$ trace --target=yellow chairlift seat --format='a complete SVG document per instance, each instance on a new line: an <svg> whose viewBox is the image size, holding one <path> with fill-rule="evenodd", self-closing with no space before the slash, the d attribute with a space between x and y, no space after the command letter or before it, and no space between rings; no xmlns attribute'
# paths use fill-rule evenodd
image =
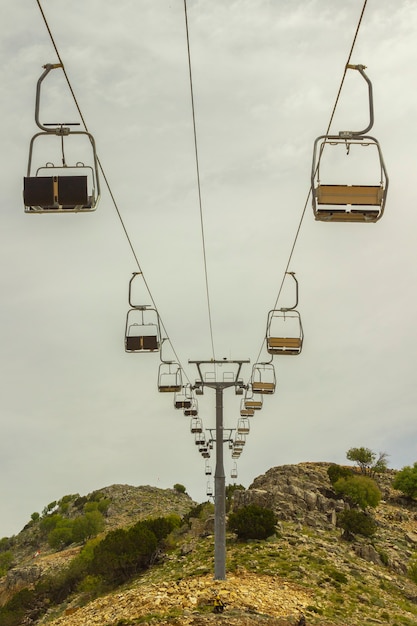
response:
<svg viewBox="0 0 417 626"><path fill-rule="evenodd" d="M323 185L319 184L316 190L316 196L318 204L323 205L347 205L370 206L381 206L383 198L383 188L379 185L366 186L354 185Z"/></svg>
<svg viewBox="0 0 417 626"><path fill-rule="evenodd" d="M301 338L297 337L267 337L267 349L268 353L273 354L293 354L295 355L300 353L302 346L302 342Z"/></svg>
<svg viewBox="0 0 417 626"><path fill-rule="evenodd" d="M245 402L245 407L248 409L253 409L254 411L262 409L262 400L250 399L246 399Z"/></svg>
<svg viewBox="0 0 417 626"><path fill-rule="evenodd" d="M240 415L243 417L252 417L254 414L254 409L252 408L246 408L244 407L240 409Z"/></svg>
<svg viewBox="0 0 417 626"><path fill-rule="evenodd" d="M275 391L275 383L272 382L254 381L252 383L252 388L254 393L267 394L273 394Z"/></svg>
<svg viewBox="0 0 417 626"><path fill-rule="evenodd" d="M384 197L384 189L379 185L368 186L348 185L318 185L315 192L317 201L316 220L320 221L359 222L375 222L379 218ZM360 209L350 208L352 209L324 208L322 206L330 206L335 207L344 205L352 207L359 206L364 207ZM378 209L366 208L371 206L379 207Z"/></svg>

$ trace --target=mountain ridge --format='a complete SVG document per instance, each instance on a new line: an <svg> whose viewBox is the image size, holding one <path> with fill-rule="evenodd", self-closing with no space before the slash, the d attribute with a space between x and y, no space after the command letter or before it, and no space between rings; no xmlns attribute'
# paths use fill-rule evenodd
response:
<svg viewBox="0 0 417 626"><path fill-rule="evenodd" d="M108 595L89 600L85 595L77 594L63 605L52 609L34 624L57 626L156 624L211 624L215 617L219 624L269 624L294 626L304 614L307 625L352 626L368 624L387 624L391 626L415 626L417 622L417 585L406 575L417 546L417 505L392 489L391 483L396 473L394 469L377 478L383 497L375 512L378 528L373 539L357 537L351 542L343 541L336 523L337 511L347 505L333 491L327 475L328 463L307 463L277 466L255 479L247 490L235 491L233 508L237 509L249 503L259 502L275 510L278 518L277 534L266 541L239 542L228 533L227 546L226 581L213 581L213 517L195 518L176 535L174 548L165 554L161 561L130 583ZM156 511L161 511L168 502L190 512L196 504L187 495L151 487L133 488L128 485L114 485L99 490L105 497L118 494L117 502L109 506L107 531L118 524L133 524L137 515L148 515L153 501ZM62 560L56 571L77 554L79 547L72 547L65 553L42 554L31 562L31 566ZM224 614L215 616L210 613L215 589L222 591L227 606ZM135 498L140 494L144 500L140 505Z"/></svg>

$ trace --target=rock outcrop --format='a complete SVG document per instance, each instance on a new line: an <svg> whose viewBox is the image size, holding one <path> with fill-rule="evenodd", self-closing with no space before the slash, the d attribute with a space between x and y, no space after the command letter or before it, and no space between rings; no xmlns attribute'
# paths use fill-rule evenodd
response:
<svg viewBox="0 0 417 626"><path fill-rule="evenodd" d="M272 468L264 474L256 478L247 491L236 490L234 494L233 511L249 504L256 504L273 510L276 514L278 519L284 521L296 521L310 526L328 529L334 528L336 524L336 514L348 505L333 492L327 473L328 463L305 463L297 465L286 465Z"/></svg>

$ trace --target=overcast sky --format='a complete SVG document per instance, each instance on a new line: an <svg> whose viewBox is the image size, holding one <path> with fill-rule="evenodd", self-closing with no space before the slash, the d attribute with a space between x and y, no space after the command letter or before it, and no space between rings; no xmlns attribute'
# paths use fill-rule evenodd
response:
<svg viewBox="0 0 417 626"><path fill-rule="evenodd" d="M58 61L35 0L1 6L1 144L0 281L1 392L0 491L2 506L0 537L17 534L35 511L69 493L85 494L114 483L168 487L181 482L196 501L206 500L207 476L189 430L189 419L173 407L172 395L157 393L158 354L125 354L124 335L130 277L138 268L104 181L100 206L93 214L25 215L21 196L30 140L38 130L34 121L35 88L44 64ZM309 201L290 265L299 280L299 308L306 338L300 357L274 357L278 388L252 420L250 436L238 464L238 482L246 486L272 466L307 461L345 462L348 448L362 445L389 454L389 466L397 469L417 461L416 385L417 313L416 281L417 7L411 0L369 0L351 62L365 65L374 88L375 123L371 134L380 141L390 180L385 215L377 224L328 224L315 221ZM191 0L187 1L209 293L216 359L251 359L242 374L247 382L263 342L268 311L274 307L308 194L314 138L325 133L363 5L361 0ZM162 321L189 380L194 381L198 372L187 360L212 359L194 147L184 11L182 0L122 0L118 2L45 0L42 5L129 236ZM349 71L331 130L361 129L368 123L366 85L357 72ZM41 121L80 121L60 69L44 81ZM215 425L215 395L209 388L198 401L206 429ZM229 389L225 394L225 427L235 428L241 400ZM360 167L365 184L375 184L373 153ZM227 483L233 463L227 451L225 463Z"/></svg>

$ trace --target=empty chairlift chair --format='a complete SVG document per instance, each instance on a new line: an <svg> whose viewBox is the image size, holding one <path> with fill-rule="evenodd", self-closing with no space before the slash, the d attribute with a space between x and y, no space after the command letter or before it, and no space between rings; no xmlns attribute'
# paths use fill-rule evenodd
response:
<svg viewBox="0 0 417 626"><path fill-rule="evenodd" d="M193 417L191 420L190 426L190 430L192 434L198 433L202 433L203 431L203 426L202 419L197 417Z"/></svg>
<svg viewBox="0 0 417 626"><path fill-rule="evenodd" d="M237 433L245 435L249 434L250 430L249 418L242 417L238 420L237 429Z"/></svg>
<svg viewBox="0 0 417 626"><path fill-rule="evenodd" d="M269 395L275 393L276 385L275 369L272 363L255 363L252 370L252 377L251 381L252 389L254 394L260 394Z"/></svg>
<svg viewBox="0 0 417 626"><path fill-rule="evenodd" d="M388 187L388 177L381 149L378 141L367 133L372 128L374 119L372 85L365 73L363 65L348 65L347 68L357 70L368 84L368 92L370 119L368 126L362 131L340 131L338 135L323 135L318 137L314 144L314 148L311 177L312 201L313 210L316 220L330 222L357 222L374 223L382 217L385 206ZM358 159L358 148L368 148L366 164L370 167L375 163L378 171L378 179L369 184L346 183L335 184L328 179L324 185L321 181L322 169L330 170L323 166L324 156L327 152L344 150L350 161ZM353 176L358 180L358 176L363 174L361 170L368 172L369 168L358 163ZM338 176L346 179L345 167Z"/></svg>
<svg viewBox="0 0 417 626"><path fill-rule="evenodd" d="M174 407L177 409L190 409L192 405L193 398L192 397L192 392L189 384L183 385L179 391L175 393L174 400Z"/></svg>
<svg viewBox="0 0 417 626"><path fill-rule="evenodd" d="M250 409L254 411L257 411L261 409L263 405L263 399L262 395L254 396L253 391L251 385L249 385L244 398L244 406L246 409Z"/></svg>
<svg viewBox="0 0 417 626"><path fill-rule="evenodd" d="M47 64L37 84L35 111L35 123L42 130L33 136L30 142L27 171L24 181L23 195L25 212L34 214L88 212L94 211L97 207L100 197L100 186L98 161L94 138L88 131L72 130L71 126L79 126L78 123L62 123L42 124L39 120L40 96L42 82L52 69L62 68L62 64ZM48 160L45 165L35 165L34 152L35 142L37 147L43 145L43 153L54 155L58 147L61 153L62 165L56 165ZM80 160L67 163L65 149L69 142L73 152L79 152ZM89 158L89 162L85 162L85 157Z"/></svg>
<svg viewBox="0 0 417 626"><path fill-rule="evenodd" d="M236 462L235 462L231 470L231 474L230 474L232 479L236 479L238 477L238 473L237 466Z"/></svg>
<svg viewBox="0 0 417 626"><path fill-rule="evenodd" d="M175 362L163 362L159 364L158 377L158 391L162 393L175 393L180 391L182 387L182 372L179 364Z"/></svg>
<svg viewBox="0 0 417 626"><path fill-rule="evenodd" d="M287 272L288 275L292 276L296 284L296 301L293 307L290 307L273 310L268 313L266 337L266 345L268 353L272 355L297 355L301 353L303 342L303 331L300 314L296 309L298 302L298 282L293 272Z"/></svg>
<svg viewBox="0 0 417 626"><path fill-rule="evenodd" d="M242 398L240 408L240 413L241 417L251 417L255 414L255 410L254 408L246 407L245 400L246 399Z"/></svg>
<svg viewBox="0 0 417 626"><path fill-rule="evenodd" d="M159 319L156 310L147 306L136 307L128 311L126 319L125 336L125 352L154 352L159 350L160 344L160 340Z"/></svg>

